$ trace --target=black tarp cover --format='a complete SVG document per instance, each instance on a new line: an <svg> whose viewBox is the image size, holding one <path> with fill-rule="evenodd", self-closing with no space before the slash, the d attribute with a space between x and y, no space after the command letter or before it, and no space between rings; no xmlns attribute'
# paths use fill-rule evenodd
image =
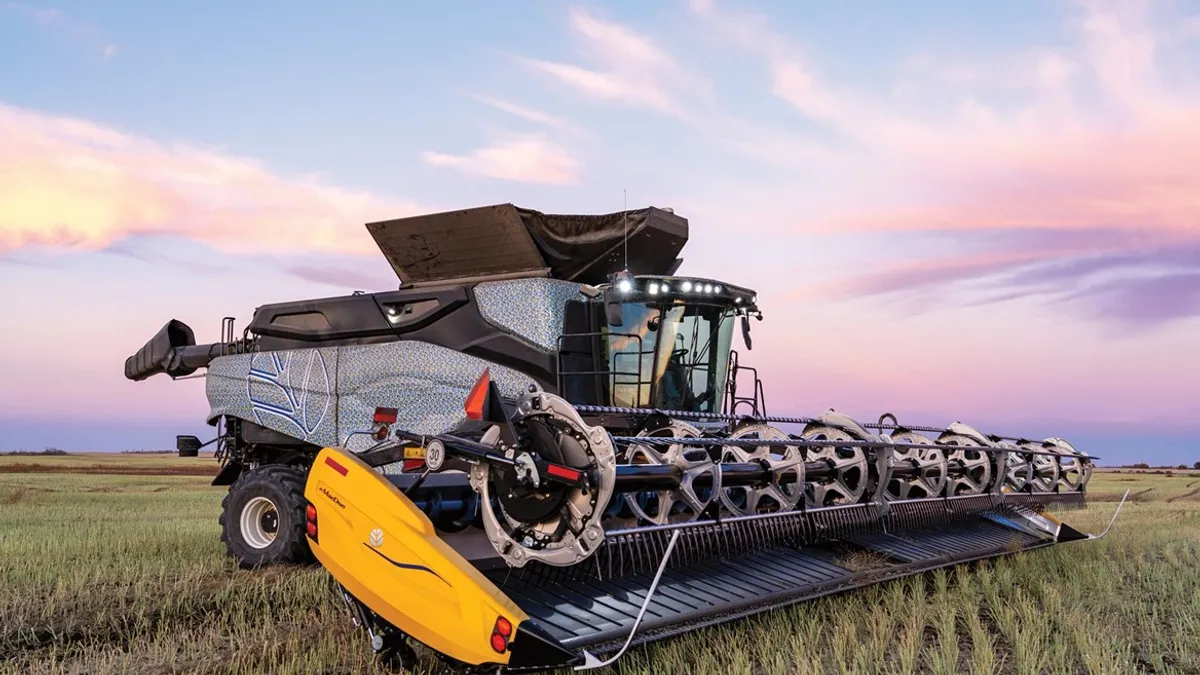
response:
<svg viewBox="0 0 1200 675"><path fill-rule="evenodd" d="M628 268L635 274L671 274L677 266L677 257L688 239L688 220L670 212L652 207L600 215L570 215L548 214L507 204L500 204L370 223L365 226L403 283L416 283L495 275L544 272L552 278L599 285L626 266L626 234L628 239Z"/></svg>

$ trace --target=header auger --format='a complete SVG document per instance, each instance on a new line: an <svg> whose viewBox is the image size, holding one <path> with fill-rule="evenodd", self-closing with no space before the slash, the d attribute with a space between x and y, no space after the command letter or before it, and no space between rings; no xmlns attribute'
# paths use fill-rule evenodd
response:
<svg viewBox="0 0 1200 675"><path fill-rule="evenodd" d="M761 319L755 291L719 280L677 275L688 222L668 210L651 208L601 216L552 216L506 204L369 224L368 229L402 281L400 289L262 306L239 338L228 318L220 342L196 346L191 328L174 320L126 363L126 377L185 376L204 368L221 470L213 484L231 486L220 521L228 551L246 566L317 559L335 579L356 624L365 628L379 653L409 663L415 640L460 669L520 671L603 665L636 644L840 591L939 567L1088 538L1046 513L1047 507L1083 507L1094 459L1061 438L1033 439L992 435L957 421L944 427L911 426L887 414L870 423L830 410L811 418L767 415L761 380L732 347L736 331L750 348L750 318ZM844 557L866 551L878 562L864 569ZM180 449L194 454L199 440L180 436Z"/></svg>

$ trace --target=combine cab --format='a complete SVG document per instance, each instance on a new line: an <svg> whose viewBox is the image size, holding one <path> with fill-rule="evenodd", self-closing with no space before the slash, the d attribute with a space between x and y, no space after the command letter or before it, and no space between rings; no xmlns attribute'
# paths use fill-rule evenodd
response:
<svg viewBox="0 0 1200 675"><path fill-rule="evenodd" d="M398 290L261 306L240 338L227 318L221 342L197 345L190 327L173 320L126 363L126 376L136 381L159 373L181 378L204 367L221 471L213 484L230 485L220 522L228 551L246 566L317 559L336 579L352 616L383 655L409 662L414 639L459 668L528 670L605 665L630 646L851 588L939 567L1089 538L1046 513L1046 506L1082 507L1094 459L1058 438L1035 440L987 434L958 422L942 427L911 426L887 415L870 424L830 410L811 418L769 416L757 372L738 363L736 336L750 349L750 319L762 319L754 291L720 280L677 275L688 222L668 210L647 209L600 216L552 216L506 204L369 224L368 229L403 282ZM195 454L199 440L180 436L180 453Z"/></svg>

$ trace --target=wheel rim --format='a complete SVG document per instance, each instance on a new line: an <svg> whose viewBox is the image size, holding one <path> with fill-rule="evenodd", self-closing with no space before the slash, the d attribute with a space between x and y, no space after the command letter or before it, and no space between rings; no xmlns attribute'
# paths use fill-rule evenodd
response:
<svg viewBox="0 0 1200 675"><path fill-rule="evenodd" d="M261 496L250 499L243 508L240 521L242 534L247 544L256 549L266 548L274 542L278 529L278 512L273 502L266 498Z"/></svg>

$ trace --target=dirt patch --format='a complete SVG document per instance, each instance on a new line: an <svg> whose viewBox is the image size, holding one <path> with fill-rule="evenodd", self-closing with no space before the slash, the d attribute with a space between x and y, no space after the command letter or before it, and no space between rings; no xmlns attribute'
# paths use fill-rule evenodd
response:
<svg viewBox="0 0 1200 675"><path fill-rule="evenodd" d="M37 500L37 495L48 491L40 488L17 488L14 492L0 493L0 504L11 505L21 503L25 503Z"/></svg>
<svg viewBox="0 0 1200 675"><path fill-rule="evenodd" d="M1088 503L1111 503L1120 502L1125 492L1101 492L1088 495ZM1150 494L1156 489L1152 488L1148 488L1137 492L1131 492L1127 501L1147 502L1152 501L1156 498Z"/></svg>
<svg viewBox="0 0 1200 675"><path fill-rule="evenodd" d="M1189 491L1189 492L1166 499L1165 501L1169 503L1174 502L1178 500L1184 500L1192 498L1200 494L1200 488L1196 488Z"/></svg>
<svg viewBox="0 0 1200 675"><path fill-rule="evenodd" d="M859 550L844 553L836 559L836 564L853 572L861 572L884 567L889 564L889 557L885 554L874 551Z"/></svg>
<svg viewBox="0 0 1200 675"><path fill-rule="evenodd" d="M110 466L101 464L91 465L63 466L57 466L45 464L9 464L0 466L0 473L23 474L29 473L48 474L90 474L158 476L168 475L191 476L215 476L217 472L216 468L203 466L157 467Z"/></svg>

